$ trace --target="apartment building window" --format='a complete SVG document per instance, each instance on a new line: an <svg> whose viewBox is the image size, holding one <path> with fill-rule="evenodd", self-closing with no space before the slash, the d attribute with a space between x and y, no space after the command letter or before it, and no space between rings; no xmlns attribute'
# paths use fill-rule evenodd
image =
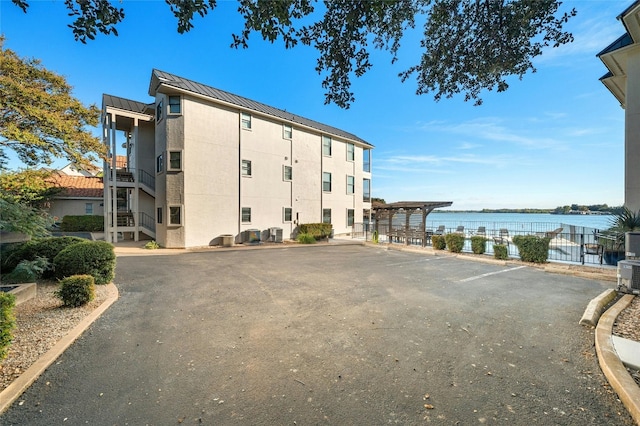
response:
<svg viewBox="0 0 640 426"><path fill-rule="evenodd" d="M287 165L283 166L283 180L286 181L292 181L292 167L290 166L285 166Z"/></svg>
<svg viewBox="0 0 640 426"><path fill-rule="evenodd" d="M241 210L241 221L244 223L250 223L251 221L251 208L247 207L243 207Z"/></svg>
<svg viewBox="0 0 640 426"><path fill-rule="evenodd" d="M286 139L292 139L292 126L285 124L283 124L283 138Z"/></svg>
<svg viewBox="0 0 640 426"><path fill-rule="evenodd" d="M243 176L252 176L251 160L242 160L242 168L241 172Z"/></svg>
<svg viewBox="0 0 640 426"><path fill-rule="evenodd" d="M164 161L163 154L161 154L157 156L156 163L156 172L159 173L163 172L164 170Z"/></svg>
<svg viewBox="0 0 640 426"><path fill-rule="evenodd" d="M179 96L170 96L168 97L169 109L169 113L172 114L181 114L181 97Z"/></svg>
<svg viewBox="0 0 640 426"><path fill-rule="evenodd" d="M353 226L354 224L354 218L355 216L354 209L347 209L347 226Z"/></svg>
<svg viewBox="0 0 640 426"><path fill-rule="evenodd" d="M176 206L170 206L168 207L169 211L169 225L178 226L182 225L182 206L178 205L174 205Z"/></svg>
<svg viewBox="0 0 640 426"><path fill-rule="evenodd" d="M162 224L163 222L163 211L162 207L158 207L157 210L157 215L156 220L157 224Z"/></svg>
<svg viewBox="0 0 640 426"><path fill-rule="evenodd" d="M323 223L332 223L331 220L331 209L323 209L322 212L322 219Z"/></svg>
<svg viewBox="0 0 640 426"><path fill-rule="evenodd" d="M160 100L157 105L156 108L156 122L159 122L163 117L163 100Z"/></svg>
<svg viewBox="0 0 640 426"><path fill-rule="evenodd" d="M169 151L168 154L169 159L168 163L168 167L167 170L170 171L181 171L182 169L182 151Z"/></svg>
<svg viewBox="0 0 640 426"><path fill-rule="evenodd" d="M288 207L285 207L283 210L283 222L291 222L292 220L292 208Z"/></svg>
<svg viewBox="0 0 640 426"><path fill-rule="evenodd" d="M323 155L326 156L331 156L332 154L332 140L330 137L322 135L323 149Z"/></svg>
<svg viewBox="0 0 640 426"><path fill-rule="evenodd" d="M347 143L346 145L347 153L347 161L354 161L355 159L355 145L351 143Z"/></svg>
<svg viewBox="0 0 640 426"><path fill-rule="evenodd" d="M248 129L249 131L252 127L251 124L251 120L252 118L250 114L245 113L241 113L241 127L244 129Z"/></svg>
<svg viewBox="0 0 640 426"><path fill-rule="evenodd" d="M363 149L363 171L367 172L371 172L371 150L367 149Z"/></svg>
<svg viewBox="0 0 640 426"><path fill-rule="evenodd" d="M327 172L323 172L323 185L322 183L323 191L326 192L331 192L331 173Z"/></svg>
<svg viewBox="0 0 640 426"><path fill-rule="evenodd" d="M94 214L93 213L93 203L85 203L85 214L90 215Z"/></svg>
<svg viewBox="0 0 640 426"><path fill-rule="evenodd" d="M355 190L355 177L353 176L347 176L347 194L354 194Z"/></svg>
<svg viewBox="0 0 640 426"><path fill-rule="evenodd" d="M371 196L370 179L363 179L363 201L366 202L370 202L371 200Z"/></svg>

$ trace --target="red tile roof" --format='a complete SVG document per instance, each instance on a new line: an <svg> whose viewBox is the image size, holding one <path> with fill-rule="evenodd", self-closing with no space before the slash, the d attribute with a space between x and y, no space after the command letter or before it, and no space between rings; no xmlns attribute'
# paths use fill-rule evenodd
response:
<svg viewBox="0 0 640 426"><path fill-rule="evenodd" d="M127 156L121 155L117 155L116 158L116 168L122 169L127 167Z"/></svg>
<svg viewBox="0 0 640 426"><path fill-rule="evenodd" d="M56 197L103 198L103 179L99 177L70 176L59 173L54 173L48 180L56 186L63 189Z"/></svg>

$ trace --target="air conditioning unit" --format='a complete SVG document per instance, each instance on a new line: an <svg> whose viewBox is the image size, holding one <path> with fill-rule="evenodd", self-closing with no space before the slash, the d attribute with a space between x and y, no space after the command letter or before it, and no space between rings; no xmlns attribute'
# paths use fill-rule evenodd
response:
<svg viewBox="0 0 640 426"><path fill-rule="evenodd" d="M639 295L640 295L640 260L619 260L617 266L618 290Z"/></svg>
<svg viewBox="0 0 640 426"><path fill-rule="evenodd" d="M640 258L640 232L626 232L625 235L625 256L627 259L632 258Z"/></svg>
<svg viewBox="0 0 640 426"><path fill-rule="evenodd" d="M261 240L261 234L260 230L256 229L251 229L244 231L244 235L243 242L248 243L259 243Z"/></svg>
<svg viewBox="0 0 640 426"><path fill-rule="evenodd" d="M272 227L274 228L270 228L270 240L273 242L282 243L283 241L283 232L282 228Z"/></svg>

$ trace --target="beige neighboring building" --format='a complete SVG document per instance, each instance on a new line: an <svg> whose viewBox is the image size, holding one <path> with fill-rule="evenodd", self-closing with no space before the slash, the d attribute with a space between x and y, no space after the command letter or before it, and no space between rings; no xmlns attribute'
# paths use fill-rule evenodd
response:
<svg viewBox="0 0 640 426"><path fill-rule="evenodd" d="M93 176L75 175L67 175L64 170L53 172L51 176L47 180L51 182L56 187L60 188L60 192L51 199L47 210L49 214L56 222L60 222L65 215L94 215L101 216L104 214L103 205L103 183L102 178Z"/></svg>
<svg viewBox="0 0 640 426"><path fill-rule="evenodd" d="M371 200L371 144L350 133L282 110L159 70L153 70L148 93L155 100L149 104L107 95L103 95L103 117L104 139L111 154L126 150L127 167L118 167L114 155L111 163L105 164L105 233L107 241L114 242L120 234L136 239L153 237L161 246L174 248L203 246L220 244L222 235L231 235L237 243L258 232L263 240L270 235L270 228L280 228L284 239L293 238L298 224L324 222L333 224L334 234L349 234L355 224L370 220Z"/></svg>
<svg viewBox="0 0 640 426"><path fill-rule="evenodd" d="M617 17L625 27L626 33L619 38L597 55L607 67L609 72L600 79L617 99L625 110L625 206L635 212L640 211L640 1L636 1Z"/></svg>

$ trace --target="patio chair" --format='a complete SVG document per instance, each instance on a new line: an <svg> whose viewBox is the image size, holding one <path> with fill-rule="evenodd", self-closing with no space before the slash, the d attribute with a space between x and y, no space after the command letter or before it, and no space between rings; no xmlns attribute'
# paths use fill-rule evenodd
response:
<svg viewBox="0 0 640 426"><path fill-rule="evenodd" d="M545 232L545 237L553 239L554 238L558 236L563 230L563 228L561 227L551 231Z"/></svg>
<svg viewBox="0 0 640 426"><path fill-rule="evenodd" d="M495 244L504 244L508 246L511 241L511 239L509 236L509 232L507 229L503 228L499 230L499 232L498 236L494 236L493 239Z"/></svg>
<svg viewBox="0 0 640 426"><path fill-rule="evenodd" d="M444 235L445 231L445 227L444 225L440 225L437 229L434 234L437 235Z"/></svg>
<svg viewBox="0 0 640 426"><path fill-rule="evenodd" d="M486 235L486 227L484 226L479 226L477 230L478 231L473 232L472 236L473 235L477 236L481 236L485 237Z"/></svg>
<svg viewBox="0 0 640 426"><path fill-rule="evenodd" d="M456 229L455 233L464 234L464 226L458 226Z"/></svg>

